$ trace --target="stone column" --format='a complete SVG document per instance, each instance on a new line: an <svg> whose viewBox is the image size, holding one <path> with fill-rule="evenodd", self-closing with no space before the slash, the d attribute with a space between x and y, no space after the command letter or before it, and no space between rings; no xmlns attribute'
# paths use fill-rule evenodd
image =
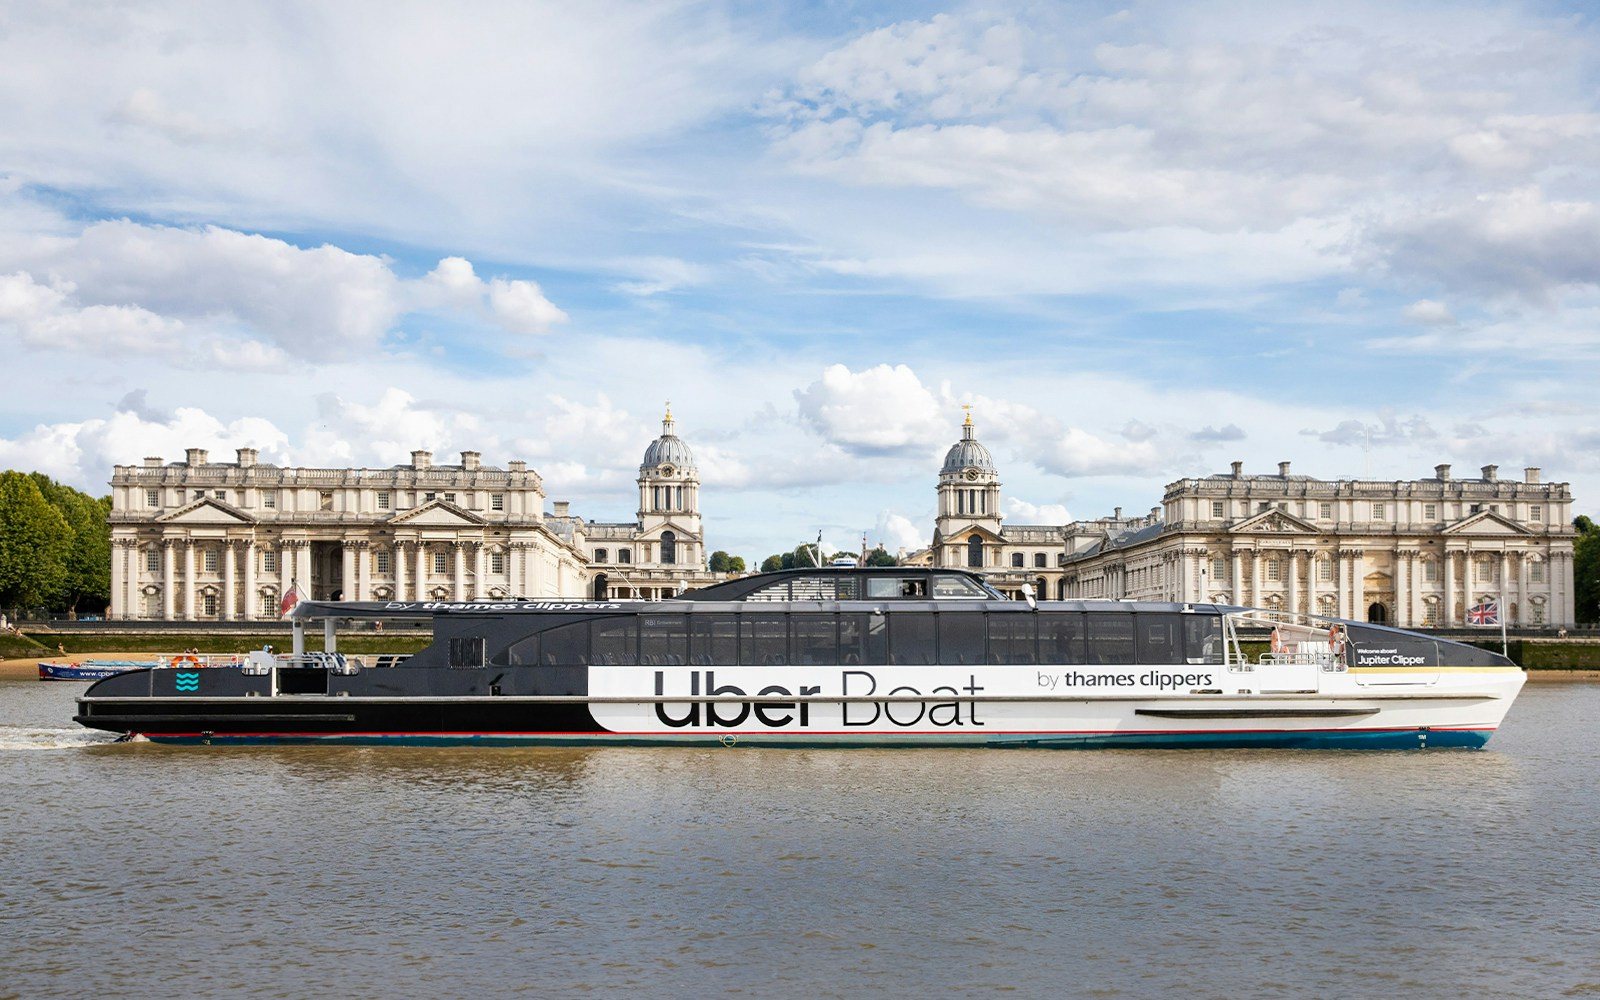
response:
<svg viewBox="0 0 1600 1000"><path fill-rule="evenodd" d="M195 620L195 585L196 581L195 564L195 545L191 540L183 543L183 564L182 573L184 584L184 596L181 607L181 615L184 620L189 621Z"/></svg>
<svg viewBox="0 0 1600 1000"><path fill-rule="evenodd" d="M1231 572L1230 587L1231 600L1236 604L1245 604L1242 588L1242 550L1233 549L1230 568Z"/></svg>
<svg viewBox="0 0 1600 1000"><path fill-rule="evenodd" d="M487 545L478 542L474 547L474 583L472 597L485 597L488 592L488 575L487 571L488 559Z"/></svg>
<svg viewBox="0 0 1600 1000"><path fill-rule="evenodd" d="M237 585L236 550L234 540L228 539L223 544L223 598L220 610L220 620L229 621L234 620L237 596Z"/></svg>
<svg viewBox="0 0 1600 1000"><path fill-rule="evenodd" d="M400 601L407 600L407 582L406 563L407 553L404 543L396 540L393 546L392 555L392 562L395 580L395 600Z"/></svg>
<svg viewBox="0 0 1600 1000"><path fill-rule="evenodd" d="M128 553L131 542L127 539L115 539L112 544L111 575L111 602L107 613L109 618L118 619L127 617L128 595Z"/></svg>
<svg viewBox="0 0 1600 1000"><path fill-rule="evenodd" d="M427 546L424 542L419 540L416 545L414 566L415 570L415 582L416 600L423 601L428 599L428 590L429 570L427 564Z"/></svg>
<svg viewBox="0 0 1600 1000"><path fill-rule="evenodd" d="M1290 615L1298 614L1298 599L1299 595L1298 576L1300 553L1297 549L1291 548L1286 552L1287 572L1287 610Z"/></svg>
<svg viewBox="0 0 1600 1000"><path fill-rule="evenodd" d="M1250 599L1246 603L1253 607L1264 607L1262 570L1263 566L1263 552L1258 548L1251 551L1251 578Z"/></svg>
<svg viewBox="0 0 1600 1000"><path fill-rule="evenodd" d="M1354 550L1351 554L1351 585L1353 605L1351 618L1360 621L1367 621L1367 603L1365 598L1364 581L1364 550Z"/></svg>
<svg viewBox="0 0 1600 1000"><path fill-rule="evenodd" d="M312 596L311 546L309 541L302 540L297 542L295 550L296 558L296 576L299 582L302 596L308 598Z"/></svg>
<svg viewBox="0 0 1600 1000"><path fill-rule="evenodd" d="M1318 579L1319 567L1317 550L1313 547L1307 551L1306 601L1307 613L1313 615L1319 613L1318 602Z"/></svg>
<svg viewBox="0 0 1600 1000"><path fill-rule="evenodd" d="M342 541L341 550L341 578L340 589L343 600L359 600L360 598L353 593L357 588L356 577L357 555L356 544L354 540L346 538Z"/></svg>
<svg viewBox="0 0 1600 1000"><path fill-rule="evenodd" d="M1454 625L1455 587L1455 568L1454 553L1446 551L1441 554L1441 565L1443 577L1443 604L1437 625L1441 627L1448 627Z"/></svg>
<svg viewBox="0 0 1600 1000"><path fill-rule="evenodd" d="M1512 596L1509 591L1509 576L1510 554L1502 548L1497 569L1498 574L1497 587L1497 599L1502 620L1509 622L1508 616L1510 612L1509 599ZM1519 615L1521 610L1521 606L1519 602Z"/></svg>
<svg viewBox="0 0 1600 1000"><path fill-rule="evenodd" d="M453 566L453 577L452 584L454 600L461 601L467 600L468 596L466 592L466 543L458 540L451 543Z"/></svg>
<svg viewBox="0 0 1600 1000"><path fill-rule="evenodd" d="M243 543L244 567L244 607L242 617L247 620L256 620L259 616L259 597L257 593L256 566L258 553L253 539L246 539Z"/></svg>
<svg viewBox="0 0 1600 1000"><path fill-rule="evenodd" d="M281 541L278 547L279 587L279 595L280 599L287 594L294 582L295 564L295 542Z"/></svg>
<svg viewBox="0 0 1600 1000"><path fill-rule="evenodd" d="M350 599L361 601L370 601L372 592L370 574L372 558L370 550L370 543L363 539L350 542L355 552L356 572L355 593Z"/></svg>

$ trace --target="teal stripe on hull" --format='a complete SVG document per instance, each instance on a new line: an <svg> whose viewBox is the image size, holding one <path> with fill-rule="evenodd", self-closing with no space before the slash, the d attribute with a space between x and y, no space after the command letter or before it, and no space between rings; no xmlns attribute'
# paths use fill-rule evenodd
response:
<svg viewBox="0 0 1600 1000"><path fill-rule="evenodd" d="M1480 749L1488 742L1493 730L1407 730L1391 731L1330 730L1312 731L1091 733L1083 734L989 734L982 736L941 736L937 734L908 734L889 738L850 734L777 737L769 733L751 734L415 734L275 735L149 736L150 741L166 745L336 745L545 747L625 746L630 747L740 747L806 749L895 748L1125 749L1241 749L1248 748L1394 750L1462 748Z"/></svg>

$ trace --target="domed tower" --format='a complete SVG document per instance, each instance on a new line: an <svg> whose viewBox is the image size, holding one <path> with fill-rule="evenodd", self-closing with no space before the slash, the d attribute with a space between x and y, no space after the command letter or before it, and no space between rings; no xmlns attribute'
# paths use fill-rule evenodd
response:
<svg viewBox="0 0 1600 1000"><path fill-rule="evenodd" d="M638 480L640 541L646 543L644 561L658 565L693 567L704 562L702 528L698 505L698 476L691 450L675 433L675 425L669 406L663 419L662 432L645 450Z"/></svg>
<svg viewBox="0 0 1600 1000"><path fill-rule="evenodd" d="M989 450L976 439L969 411L962 426L962 437L946 454L937 485L938 503L933 549L934 565L978 569L995 566L1001 544L1000 479Z"/></svg>

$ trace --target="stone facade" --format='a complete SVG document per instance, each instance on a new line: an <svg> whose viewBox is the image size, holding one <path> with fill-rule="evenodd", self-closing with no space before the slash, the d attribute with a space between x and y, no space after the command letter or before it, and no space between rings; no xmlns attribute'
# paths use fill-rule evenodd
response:
<svg viewBox="0 0 1600 1000"><path fill-rule="evenodd" d="M993 587L1019 598L1023 584L1032 584L1038 597L1047 598L1060 592L1063 575L1060 564L1065 538L1065 527L1048 525L1004 525L1001 510L1001 481L989 450L976 439L970 412L962 427L962 438L948 450L937 482L938 508L931 548L907 557L906 563L968 569L982 574Z"/></svg>
<svg viewBox="0 0 1600 1000"><path fill-rule="evenodd" d="M1069 525L1063 590L1068 597L1220 602L1414 627L1459 627L1472 605L1500 599L1507 624L1514 627L1569 627L1574 620L1572 500L1567 483L1541 483L1539 469L1527 468L1521 481L1499 479L1497 466L1484 466L1478 479L1454 479L1448 465L1437 466L1432 479L1390 481L1326 480L1291 474L1289 462L1280 463L1277 475L1246 475L1237 461L1229 474L1179 480L1166 486L1162 508L1139 520L1115 518Z"/></svg>

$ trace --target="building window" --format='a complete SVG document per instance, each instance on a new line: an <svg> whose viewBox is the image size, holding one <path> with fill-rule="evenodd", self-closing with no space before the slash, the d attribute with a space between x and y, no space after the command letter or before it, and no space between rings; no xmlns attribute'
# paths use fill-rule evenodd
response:
<svg viewBox="0 0 1600 1000"><path fill-rule="evenodd" d="M984 555L981 537L975 534L969 538L968 544L967 565L973 568L981 568L984 564Z"/></svg>
<svg viewBox="0 0 1600 1000"><path fill-rule="evenodd" d="M453 492L448 492L444 494L444 501L452 504L456 503L457 494Z"/></svg>
<svg viewBox="0 0 1600 1000"><path fill-rule="evenodd" d="M505 553L497 551L490 553L489 559L490 567L490 572L494 574L503 574L505 571Z"/></svg>
<svg viewBox="0 0 1600 1000"><path fill-rule="evenodd" d="M1492 557L1484 557L1477 560L1475 568L1477 582L1495 582L1495 565Z"/></svg>
<svg viewBox="0 0 1600 1000"><path fill-rule="evenodd" d="M1423 505L1423 519L1426 521L1437 521L1437 505L1430 503Z"/></svg>
<svg viewBox="0 0 1600 1000"><path fill-rule="evenodd" d="M1545 582L1544 565L1542 561L1536 560L1529 563L1529 580L1533 583L1541 583Z"/></svg>
<svg viewBox="0 0 1600 1000"><path fill-rule="evenodd" d="M603 548L595 549L594 560L597 563L606 563L608 559L608 550Z"/></svg>
<svg viewBox="0 0 1600 1000"><path fill-rule="evenodd" d="M145 494L145 502L147 507L160 507L160 493L159 489L146 489Z"/></svg>
<svg viewBox="0 0 1600 1000"><path fill-rule="evenodd" d="M202 595L202 614L209 617L216 617L218 613L218 598L216 594L211 592L207 592Z"/></svg>
<svg viewBox="0 0 1600 1000"><path fill-rule="evenodd" d="M1377 521L1384 520L1386 511L1385 504L1376 502L1371 505L1371 513L1372 520Z"/></svg>
<svg viewBox="0 0 1600 1000"><path fill-rule="evenodd" d="M261 506L265 509L274 509L276 506L276 495L275 491L263 491L261 495Z"/></svg>
<svg viewBox="0 0 1600 1000"><path fill-rule="evenodd" d="M1269 502L1258 502L1257 511L1260 512L1266 512L1272 508L1272 504Z"/></svg>
<svg viewBox="0 0 1600 1000"><path fill-rule="evenodd" d="M504 494L495 493L490 495L490 509L493 511L503 511L505 507L504 502Z"/></svg>
<svg viewBox="0 0 1600 1000"><path fill-rule="evenodd" d="M1421 624L1425 627L1436 627L1439 623L1439 601L1435 598L1431 597L1424 600L1424 616Z"/></svg>
<svg viewBox="0 0 1600 1000"><path fill-rule="evenodd" d="M631 549L623 548L617 551L617 562L623 564L627 564L631 563Z"/></svg>
<svg viewBox="0 0 1600 1000"><path fill-rule="evenodd" d="M161 568L161 551L158 547L152 546L146 550L146 570L150 572L158 572Z"/></svg>
<svg viewBox="0 0 1600 1000"><path fill-rule="evenodd" d="M1020 568L1024 567L1024 554L1020 553L1014 553L1012 556L1012 566L1015 568Z"/></svg>
<svg viewBox="0 0 1600 1000"><path fill-rule="evenodd" d="M1044 553L1036 553L1034 559L1034 568L1045 568L1047 565L1047 555Z"/></svg>
<svg viewBox="0 0 1600 1000"><path fill-rule="evenodd" d="M387 491L380 491L376 493L376 505L378 510L387 510L391 509L392 497L391 493Z"/></svg>
<svg viewBox="0 0 1600 1000"><path fill-rule="evenodd" d="M274 551L262 551L262 568L263 572L271 573L278 571L278 553Z"/></svg>
<svg viewBox="0 0 1600 1000"><path fill-rule="evenodd" d="M319 511L333 511L333 493L330 491L319 491Z"/></svg>
<svg viewBox="0 0 1600 1000"><path fill-rule="evenodd" d="M430 502L434 500L436 496L435 492L423 492L423 502Z"/></svg>
<svg viewBox="0 0 1600 1000"><path fill-rule="evenodd" d="M1333 565L1332 560L1324 556L1317 560L1317 573L1319 582L1328 582L1333 580Z"/></svg>
<svg viewBox="0 0 1600 1000"><path fill-rule="evenodd" d="M1471 504L1469 507L1469 514L1476 514L1482 511L1482 504Z"/></svg>
<svg viewBox="0 0 1600 1000"><path fill-rule="evenodd" d="M448 556L446 552L441 551L433 553L433 566L432 573L442 575L448 573Z"/></svg>
<svg viewBox="0 0 1600 1000"><path fill-rule="evenodd" d="M379 551L374 554L375 572L380 575L388 575L391 571L391 554L387 551Z"/></svg>
<svg viewBox="0 0 1600 1000"><path fill-rule="evenodd" d="M1542 513L1542 507L1538 505L1532 505L1529 509L1529 520L1535 522L1542 522L1543 518Z"/></svg>
<svg viewBox="0 0 1600 1000"><path fill-rule="evenodd" d="M216 550L212 549L208 549L203 552L202 561L203 571L209 573L215 573L218 569L218 555Z"/></svg>
<svg viewBox="0 0 1600 1000"><path fill-rule="evenodd" d="M1282 578L1281 565L1280 559L1276 556L1272 556L1267 560L1266 567L1266 578L1270 581L1280 581Z"/></svg>
<svg viewBox="0 0 1600 1000"><path fill-rule="evenodd" d="M1224 501L1218 500L1211 501L1211 519L1220 519L1225 518Z"/></svg>
<svg viewBox="0 0 1600 1000"><path fill-rule="evenodd" d="M204 499L206 495L204 490L194 490L193 492L192 499L196 501Z"/></svg>
<svg viewBox="0 0 1600 1000"><path fill-rule="evenodd" d="M1439 564L1438 560L1428 559L1423 561L1423 577L1425 582L1432 583L1437 583L1439 580Z"/></svg>
<svg viewBox="0 0 1600 1000"><path fill-rule="evenodd" d="M1319 505L1319 518L1325 520L1331 520L1333 517L1333 504L1330 502L1321 502Z"/></svg>
<svg viewBox="0 0 1600 1000"><path fill-rule="evenodd" d="M1216 557L1212 559L1212 577L1214 581L1221 582L1227 580L1227 567L1226 560L1221 557Z"/></svg>
<svg viewBox="0 0 1600 1000"><path fill-rule="evenodd" d="M1535 626L1542 626L1545 622L1545 608L1543 603L1535 600L1532 604L1532 620L1531 624Z"/></svg>
<svg viewBox="0 0 1600 1000"><path fill-rule="evenodd" d="M661 536L660 545L660 562L665 565L672 565L676 563L676 538L675 533L668 531Z"/></svg>

